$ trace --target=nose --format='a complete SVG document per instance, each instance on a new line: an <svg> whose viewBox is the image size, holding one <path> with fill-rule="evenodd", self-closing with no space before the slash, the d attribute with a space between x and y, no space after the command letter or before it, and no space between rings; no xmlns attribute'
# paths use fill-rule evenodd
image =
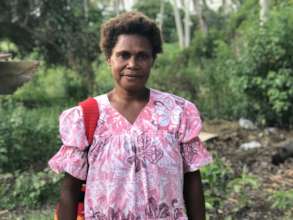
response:
<svg viewBox="0 0 293 220"><path fill-rule="evenodd" d="M133 67L137 67L137 61L135 56L131 56L129 60L128 61L128 67L133 68Z"/></svg>

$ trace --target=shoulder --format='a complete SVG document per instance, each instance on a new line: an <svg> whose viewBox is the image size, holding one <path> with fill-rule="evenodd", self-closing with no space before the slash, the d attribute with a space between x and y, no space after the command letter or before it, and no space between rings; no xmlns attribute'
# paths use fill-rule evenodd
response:
<svg viewBox="0 0 293 220"><path fill-rule="evenodd" d="M93 97L96 101L97 101L99 109L103 109L109 105L108 96L107 98L107 93L106 93Z"/></svg>
<svg viewBox="0 0 293 220"><path fill-rule="evenodd" d="M78 121L79 123L82 119L83 121L83 110L80 104L83 103L84 103L89 99L86 99L79 101L79 105L78 103L77 105L64 110L60 115L59 118L61 122L67 121L76 122ZM95 97L91 97L94 98L97 102L99 107L101 106L104 101L104 96L107 94L103 94Z"/></svg>
<svg viewBox="0 0 293 220"><path fill-rule="evenodd" d="M183 111L190 109L194 109L194 110L198 111L197 108L194 103L182 97L166 92L158 91L160 90L151 89L153 99L155 104L158 103L165 106L169 109L171 110L175 108L179 108Z"/></svg>
<svg viewBox="0 0 293 220"><path fill-rule="evenodd" d="M65 121L69 120L73 122L75 121L79 121L83 116L81 107L77 105L77 106L72 107L64 110L60 115L59 119L61 120L59 121Z"/></svg>
<svg viewBox="0 0 293 220"><path fill-rule="evenodd" d="M93 97L94 98L99 101L99 100L104 99L107 95L107 93L102 93L104 94L101 94L97 96Z"/></svg>

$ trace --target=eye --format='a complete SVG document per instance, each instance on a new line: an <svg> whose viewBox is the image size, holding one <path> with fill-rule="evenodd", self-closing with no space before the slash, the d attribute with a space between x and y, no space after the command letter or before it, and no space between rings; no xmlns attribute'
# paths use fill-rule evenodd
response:
<svg viewBox="0 0 293 220"><path fill-rule="evenodd" d="M137 59L141 61L146 60L151 58L151 55L147 53L140 53L137 55Z"/></svg>
<svg viewBox="0 0 293 220"><path fill-rule="evenodd" d="M117 56L119 58L125 60L129 59L131 55L129 54L131 53L125 52L120 52L122 53L118 53Z"/></svg>

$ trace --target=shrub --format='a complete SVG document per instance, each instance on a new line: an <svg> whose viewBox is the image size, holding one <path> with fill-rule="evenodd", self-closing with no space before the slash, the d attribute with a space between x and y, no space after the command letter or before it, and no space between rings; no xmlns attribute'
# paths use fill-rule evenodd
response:
<svg viewBox="0 0 293 220"><path fill-rule="evenodd" d="M197 33L191 44L190 48L183 52L176 58L178 63L184 63L179 66L182 73L187 73L189 82L193 87L194 94L192 98L197 101L199 107L203 115L210 119L215 118L234 119L243 114L245 105L245 98L234 85L233 82L238 79L234 68L236 61L235 61L233 48L225 41L223 32L215 29L211 28L207 34ZM186 88L186 91L193 91L189 88ZM186 59L182 59L183 56Z"/></svg>
<svg viewBox="0 0 293 220"><path fill-rule="evenodd" d="M240 177L235 178L227 184L227 190L229 198L235 199L233 200L238 202L237 203L233 208L233 212L236 212L249 205L250 201L250 196L249 198L248 192L255 190L259 187L261 183L260 179L256 176L250 174L244 169Z"/></svg>
<svg viewBox="0 0 293 220"><path fill-rule="evenodd" d="M38 169L43 168L49 158L60 145L60 141L58 137L58 116L61 111L60 107L29 109L18 103L13 102L10 98L5 101L2 98L2 108L0 108L0 164L1 170L6 172L18 169L25 169L29 167L34 167Z"/></svg>
<svg viewBox="0 0 293 220"><path fill-rule="evenodd" d="M277 191L272 194L269 198L269 200L272 204L272 208L277 208L281 210L290 210L288 209L292 208L293 200L293 190L291 189L292 190L282 191Z"/></svg>
<svg viewBox="0 0 293 220"><path fill-rule="evenodd" d="M166 44L164 47L164 54L159 55L154 65L152 73L148 84L153 88L172 93L186 98L194 101L197 95L198 82L195 77L196 69L193 65L189 65L188 55L186 51L180 52L179 47L175 44Z"/></svg>
<svg viewBox="0 0 293 220"><path fill-rule="evenodd" d="M85 98L87 90L83 87L82 78L77 73L70 69L64 67L58 66L53 66L49 67L45 66L40 66L33 80L29 82L17 90L14 95L13 98L24 103L28 106L32 106L35 107L45 105L49 106L54 105L58 105L65 102L67 103L73 100L77 101Z"/></svg>
<svg viewBox="0 0 293 220"><path fill-rule="evenodd" d="M200 79L200 91L198 97L198 102L202 112L208 119L215 118L229 119L232 120L237 118L240 116L245 114L246 98L243 94L242 95L234 84L234 82L238 80L236 72L234 67L236 63L233 56L233 52L227 43L217 38L214 43L213 54L214 52L213 59L205 59L203 63L202 68L201 75L197 77Z"/></svg>
<svg viewBox="0 0 293 220"><path fill-rule="evenodd" d="M61 179L61 175L56 175L52 173L49 169L45 169L39 172L31 171L27 171L23 172L17 171L10 175L10 178L6 178L6 181L2 181L0 184L0 209L9 209L19 207L40 207L44 203L50 201L55 203L58 198L59 188L58 186Z"/></svg>
<svg viewBox="0 0 293 220"><path fill-rule="evenodd" d="M224 203L222 202L226 195L226 186L229 181L232 177L233 173L231 167L224 161L220 159L218 155L215 154L213 155L214 159L213 163L209 165L202 168L201 167L202 180L205 190L205 195L206 205L207 209L211 211L221 207Z"/></svg>
<svg viewBox="0 0 293 220"><path fill-rule="evenodd" d="M93 94L92 95L92 96L96 96L107 92L111 90L113 87L113 81L111 71L104 57L100 57L100 62L99 66L95 66L96 77L95 78L95 88L96 86L95 92L97 93Z"/></svg>
<svg viewBox="0 0 293 220"><path fill-rule="evenodd" d="M255 119L264 124L275 124L288 126L293 124L293 65L292 61L293 47L293 43L291 39L293 34L293 7L283 7L272 10L270 19L263 27L259 27L258 23L252 22L249 27L245 29L243 40L248 40L240 49L240 54L235 67L239 77L238 85L240 90L247 94L249 99L247 109L251 118Z"/></svg>

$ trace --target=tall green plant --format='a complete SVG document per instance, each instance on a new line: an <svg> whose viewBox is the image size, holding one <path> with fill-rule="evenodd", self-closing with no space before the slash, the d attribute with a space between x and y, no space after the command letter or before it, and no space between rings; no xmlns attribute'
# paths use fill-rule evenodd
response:
<svg viewBox="0 0 293 220"><path fill-rule="evenodd" d="M90 91L93 89L94 75L91 65L97 58L99 54L98 43L100 25L103 19L101 9L91 7L90 3L87 11L83 8L84 1L74 0L70 1L64 0L52 0L48 1L40 0L32 1L2 1L0 5L0 40L7 39L16 44L21 55L27 55L36 50L39 55L39 59L43 59L50 64L64 65L75 69L79 74L83 76L84 84L88 86L84 88Z"/></svg>
<svg viewBox="0 0 293 220"><path fill-rule="evenodd" d="M238 85L241 91L248 95L250 101L247 107L251 117L263 123L269 124L288 125L292 125L293 121L293 61L293 43L292 39L293 31L293 6L287 7L279 7L271 12L270 20L261 28L257 22L251 22L250 27L246 29L245 37L242 39L248 41L240 49L240 53L236 66L239 78Z"/></svg>
<svg viewBox="0 0 293 220"><path fill-rule="evenodd" d="M23 170L32 167L38 169L40 169L46 166L47 161L60 145L60 141L58 137L58 115L61 111L60 107L46 108L28 109L19 104L13 102L5 107L0 108L0 162L1 172L8 172L19 169Z"/></svg>
<svg viewBox="0 0 293 220"><path fill-rule="evenodd" d="M34 107L43 106L62 105L71 101L75 101L76 102L86 97L86 89L82 82L82 77L75 71L71 69L60 66L52 66L48 67L44 65L39 68L35 77L29 82L20 88L14 93L13 98L24 103L26 106L30 106Z"/></svg>
<svg viewBox="0 0 293 220"><path fill-rule="evenodd" d="M9 209L22 207L40 207L43 203L48 202L55 202L58 198L58 193L59 189L58 185L61 179L62 175L57 175L55 174L47 168L38 172L32 171L16 171L12 174L11 174L10 178L5 181L0 183L0 209Z"/></svg>

